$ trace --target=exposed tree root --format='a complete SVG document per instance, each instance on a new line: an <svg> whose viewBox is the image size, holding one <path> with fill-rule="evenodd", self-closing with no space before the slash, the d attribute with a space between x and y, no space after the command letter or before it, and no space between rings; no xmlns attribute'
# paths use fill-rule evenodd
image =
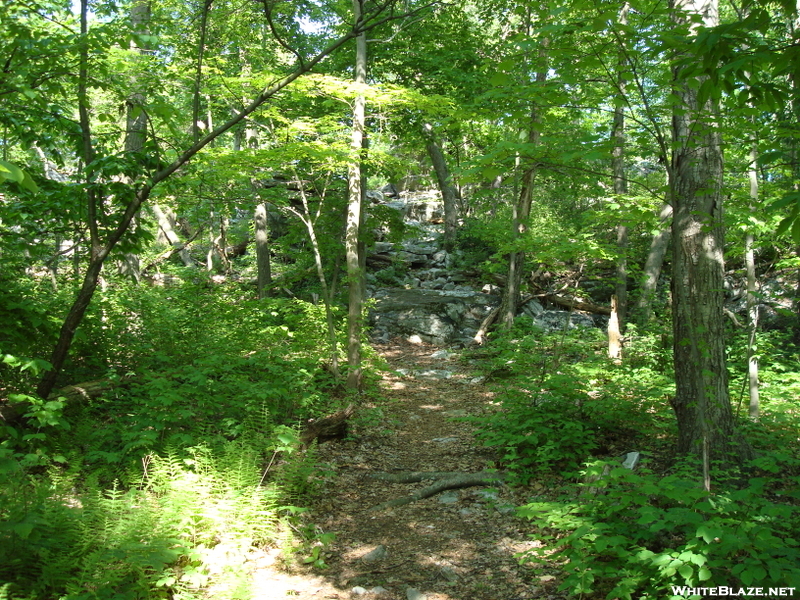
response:
<svg viewBox="0 0 800 600"><path fill-rule="evenodd" d="M406 482L398 480L405 478L410 481L419 481L431 477L427 475L446 475L430 486L423 488L408 496L388 501L372 507L370 511L381 510L405 505L433 496L446 490L477 486L493 485L503 482L503 475L496 472L464 473L432 473L428 474L417 472L404 474L377 474L372 477L389 481ZM386 475L386 478L379 475Z"/></svg>
<svg viewBox="0 0 800 600"><path fill-rule="evenodd" d="M402 472L400 473L378 473L368 474L368 478L395 483L413 483L433 479L441 479L459 476L465 474L462 472Z"/></svg>

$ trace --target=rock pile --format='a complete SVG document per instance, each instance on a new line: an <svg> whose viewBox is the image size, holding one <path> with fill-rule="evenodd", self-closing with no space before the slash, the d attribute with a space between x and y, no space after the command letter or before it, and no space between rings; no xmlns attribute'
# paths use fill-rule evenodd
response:
<svg viewBox="0 0 800 600"><path fill-rule="evenodd" d="M477 291L463 270L466 258L461 251L448 252L438 244L442 233L442 203L436 192L394 193L388 198L381 192L369 192L369 198L375 204L383 204L398 211L406 223L417 235L398 244L381 241L375 243L368 256L367 263L370 271L367 276L368 292L374 300L369 316L373 339L384 342L395 336L440 345L471 343L484 318L500 303L501 289L488 284ZM594 319L586 314L561 310L546 310L537 300L531 300L522 306L520 312L529 316L536 325L546 330L561 330L565 327L595 327Z"/></svg>

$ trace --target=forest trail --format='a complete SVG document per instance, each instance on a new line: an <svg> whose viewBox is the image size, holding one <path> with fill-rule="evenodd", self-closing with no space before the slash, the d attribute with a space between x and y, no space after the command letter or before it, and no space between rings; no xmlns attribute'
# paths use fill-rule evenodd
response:
<svg viewBox="0 0 800 600"><path fill-rule="evenodd" d="M313 599L450 600L502 600L547 599L563 597L555 591L555 578L519 564L514 554L538 547L530 525L514 516L514 507L527 501L536 488L476 487L452 490L393 509L369 510L385 501L410 495L431 482L396 484L370 478L370 474L412 471L454 471L474 473L485 470L494 456L475 442L472 425L455 419L462 416L481 414L492 402L493 394L458 362L457 356L443 357L443 352L430 345L416 345L399 339L376 348L394 371L382 373L383 398L365 407L355 439L320 445L318 458L330 475L324 478L321 491L315 497L306 521L318 534L333 532L337 536L321 555L328 567L324 569L290 567L289 571L277 569L272 557L265 556L264 566L256 570L253 583L255 600Z"/></svg>

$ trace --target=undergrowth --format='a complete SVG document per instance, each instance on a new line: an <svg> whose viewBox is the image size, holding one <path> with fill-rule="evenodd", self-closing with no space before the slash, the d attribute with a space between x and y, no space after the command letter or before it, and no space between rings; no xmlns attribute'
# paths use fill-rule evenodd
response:
<svg viewBox="0 0 800 600"><path fill-rule="evenodd" d="M753 421L739 411L739 425L758 452L758 458L734 472L712 464L712 491L702 487L699 465L675 459L675 423L668 401L673 389L668 333L656 330L641 333L630 327L623 361L618 365L606 357L607 340L601 333L578 330L547 334L524 323L497 337L489 351L482 350L482 367L495 385L495 409L476 419L478 439L495 450L512 483L525 484L534 476L557 483L564 497L541 495L518 509L518 515L533 522L541 548L521 555L519 559L549 574L556 563L563 574L559 589L576 597L614 600L703 598L696 588L761 589L788 596L788 588L800 589L800 455L798 441L797 377L800 361L785 333L767 332L760 340L761 418ZM730 348L731 396L736 407L744 370L743 337L734 335ZM621 455L638 450L644 462L635 471L621 466Z"/></svg>
<svg viewBox="0 0 800 600"><path fill-rule="evenodd" d="M798 475L784 476L778 489L771 477L751 477L745 483L731 482L713 493L704 491L696 476L697 469L662 476L645 469L635 471L599 460L590 464L585 474L600 479L583 488L587 493L565 501L533 502L517 509L520 516L531 520L548 535L538 537L549 543L535 552L521 556L521 560L535 565L544 560L561 562L565 575L560 588L581 597L630 599L700 598L701 594L684 588L716 587L741 588L800 588L800 492ZM797 471L799 461L761 460L761 468L770 463L774 469Z"/></svg>
<svg viewBox="0 0 800 600"><path fill-rule="evenodd" d="M253 301L234 287L209 290L200 283L160 289L118 286L98 294L65 372L72 382L103 376L117 383L103 396L78 405L19 394L20 400L33 400L26 425L4 425L0 442L0 597L18 600L158 599L249 598L253 549L285 546L303 549L311 555L321 539L315 532L306 532L299 518L302 504L315 493L320 476L314 446L301 451L296 431L305 419L331 411L346 400L322 363L329 354L320 338L325 316L320 307L294 300ZM47 364L22 358L35 349L24 347L24 336L18 336L19 344L4 356L2 368L14 374L13 385L21 389Z"/></svg>
<svg viewBox="0 0 800 600"><path fill-rule="evenodd" d="M673 388L669 372L663 368L662 347L650 338L632 336L633 341L628 351L636 360L620 365L615 364L606 357L607 341L600 331L575 330L547 334L521 319L522 323L493 341L490 358L482 364L491 385L496 387L495 408L486 415L472 419L478 426L477 438L486 445L497 449L501 463L511 471L512 478L521 484L540 473L555 473L569 477L575 477L591 455L605 456L637 450L651 438L665 435L673 426L665 413L668 397Z"/></svg>

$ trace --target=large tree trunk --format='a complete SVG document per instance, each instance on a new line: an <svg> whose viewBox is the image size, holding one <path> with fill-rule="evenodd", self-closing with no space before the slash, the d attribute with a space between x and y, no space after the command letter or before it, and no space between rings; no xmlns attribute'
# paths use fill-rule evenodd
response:
<svg viewBox="0 0 800 600"><path fill-rule="evenodd" d="M458 194L452 183L451 176L443 153L437 141L431 124L426 123L423 128L427 142L426 147L436 175L439 188L441 192L444 209L444 247L448 250L452 250L454 246L458 217L458 209L457 204Z"/></svg>
<svg viewBox="0 0 800 600"><path fill-rule="evenodd" d="M710 100L701 105L698 98L699 81L686 75L679 57L673 70L673 92L677 100L673 112L673 154L671 163L670 194L674 209L673 226L673 319L676 395L673 404L678 424L678 453L703 456L706 486L710 485L708 465L715 459L729 463L751 458L752 450L736 430L729 396L724 334L723 291L724 261L724 233L722 217L722 199L723 158L715 103ZM689 26L692 14L701 16L706 27L718 24L717 0L677 0L673 6L676 24Z"/></svg>
<svg viewBox="0 0 800 600"><path fill-rule="evenodd" d="M349 201L348 206L345 238L347 273L349 291L347 356L349 371L346 386L351 389L360 389L362 372L361 363L361 337L363 322L363 313L364 292L360 237L364 195L362 171L362 165L365 143L365 121L366 101L364 96L360 94L355 98L352 130L351 147L352 157L348 172ZM366 85L367 57L367 45L366 36L362 33L356 37L355 84ZM353 0L353 15L357 28L362 23L362 0Z"/></svg>

